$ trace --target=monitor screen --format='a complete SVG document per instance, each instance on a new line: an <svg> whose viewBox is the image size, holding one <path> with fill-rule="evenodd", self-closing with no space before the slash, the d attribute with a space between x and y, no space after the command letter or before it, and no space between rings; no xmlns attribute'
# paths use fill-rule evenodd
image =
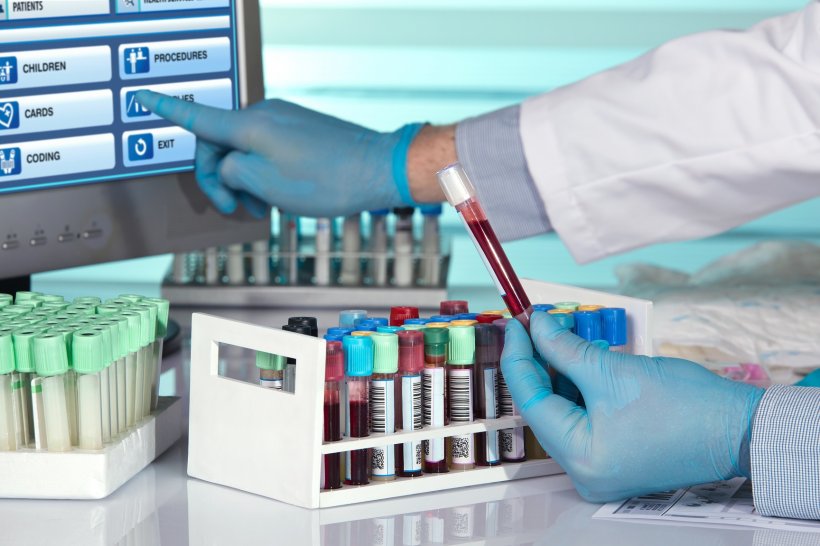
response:
<svg viewBox="0 0 820 546"><path fill-rule="evenodd" d="M241 211L228 217L218 214L198 189L193 174L196 140L193 135L153 115L134 100L136 90L150 89L190 101L225 109L238 109L263 98L258 0L0 0L0 245L0 279L66 267L251 240L265 235L267 222L252 219Z"/></svg>

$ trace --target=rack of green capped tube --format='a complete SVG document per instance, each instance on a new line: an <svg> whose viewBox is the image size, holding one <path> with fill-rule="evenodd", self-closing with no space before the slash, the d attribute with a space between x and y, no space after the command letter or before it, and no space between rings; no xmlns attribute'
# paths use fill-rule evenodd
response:
<svg viewBox="0 0 820 546"><path fill-rule="evenodd" d="M160 446L179 437L178 433L164 434L161 442L157 442L157 415L166 414L162 422L178 421L171 427L181 431L181 411L174 409L172 418L167 410L175 405L176 399L160 400L158 393L163 341L168 325L169 305L167 300L127 294L104 302L98 297L81 297L68 302L61 296L19 291L15 296L0 293L0 496L30 498L98 498L109 494L161 453ZM23 473L43 463L72 473L72 461L79 461L91 483L83 484L83 471L59 478L60 483L42 487L42 483L23 484L19 477Z"/></svg>

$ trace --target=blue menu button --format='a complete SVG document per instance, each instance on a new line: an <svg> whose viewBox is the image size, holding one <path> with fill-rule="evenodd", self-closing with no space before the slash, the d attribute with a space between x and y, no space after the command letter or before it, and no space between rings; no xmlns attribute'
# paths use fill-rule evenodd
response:
<svg viewBox="0 0 820 546"><path fill-rule="evenodd" d="M139 162L153 159L154 155L154 141L152 133L140 133L131 135L127 137L128 154L128 158L130 162Z"/></svg>
<svg viewBox="0 0 820 546"><path fill-rule="evenodd" d="M0 177L18 175L22 173L22 156L20 148L15 147L13 148L8 148L0 149Z"/></svg>

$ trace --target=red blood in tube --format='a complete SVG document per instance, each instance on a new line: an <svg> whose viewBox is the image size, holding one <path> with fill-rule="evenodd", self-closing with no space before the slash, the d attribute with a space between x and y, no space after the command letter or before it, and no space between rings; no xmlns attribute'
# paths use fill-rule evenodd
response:
<svg viewBox="0 0 820 546"><path fill-rule="evenodd" d="M368 449L360 449L350 451L350 456L351 468L349 469L351 480L345 480L345 483L351 485L364 485L369 483L369 472ZM365 437L369 435L369 402L351 402L349 407L350 425L350 437Z"/></svg>
<svg viewBox="0 0 820 546"><path fill-rule="evenodd" d="M324 413L324 432L323 437L324 441L340 441L342 436L340 418L340 408L339 395L338 391L325 390ZM340 453L324 454L324 481L322 485L322 489L337 489L341 487L341 482Z"/></svg>

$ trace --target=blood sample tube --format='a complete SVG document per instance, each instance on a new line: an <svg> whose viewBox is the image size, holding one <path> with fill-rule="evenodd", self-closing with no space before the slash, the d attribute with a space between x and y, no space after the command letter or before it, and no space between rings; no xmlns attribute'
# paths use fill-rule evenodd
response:
<svg viewBox="0 0 820 546"><path fill-rule="evenodd" d="M503 462L522 462L526 460L525 436L524 427L517 427L508 429L499 430L500 454ZM514 403L510 392L502 373L499 373L499 412L501 416L518 416L520 413ZM508 319L499 319L492 324L499 332L499 356L504 346L504 333Z"/></svg>
<svg viewBox="0 0 820 546"><path fill-rule="evenodd" d="M513 316L529 330L529 320L532 313L532 306L521 284L491 226L484 211L476 197L476 191L460 164L456 163L444 169L438 173L439 182L449 203L455 207L472 238L494 280L502 298Z"/></svg>
<svg viewBox="0 0 820 546"><path fill-rule="evenodd" d="M423 329L425 362L422 378L423 384L424 426L441 427L449 424L449 413L445 369L447 358L447 350L449 339L449 332L446 328L427 328ZM424 471L428 473L443 473L448 471L443 438L437 438L423 441L425 457Z"/></svg>
<svg viewBox="0 0 820 546"><path fill-rule="evenodd" d="M396 387L395 380L398 369L398 335L391 333L377 333L370 337L374 344L374 361L373 374L370 387L370 412L371 432L380 433L387 435L396 433ZM394 480L396 476L395 461L395 446L391 444L372 448L371 463L371 476L372 480L385 481Z"/></svg>
<svg viewBox="0 0 820 546"><path fill-rule="evenodd" d="M343 341L343 347L345 356L346 378L345 386L346 412L346 436L352 438L369 437L369 384L373 371L374 357L373 341L368 337L360 337L346 336ZM346 453L346 473L345 484L352 485L365 485L369 483L368 476L369 472L368 455L369 450L365 448L350 451Z"/></svg>
<svg viewBox="0 0 820 546"><path fill-rule="evenodd" d="M367 318L367 310L346 310L340 312L339 321L339 327L346 328L354 328L355 324L357 320L361 320Z"/></svg>
<svg viewBox="0 0 820 546"><path fill-rule="evenodd" d="M407 319L415 319L419 318L419 309L415 307L399 306L401 307L391 307L389 322L390 326L402 326Z"/></svg>
<svg viewBox="0 0 820 546"><path fill-rule="evenodd" d="M396 216L394 231L394 240L393 244L394 256L394 263L393 274L394 284L399 287L408 287L413 285L414 276L413 259L413 248L414 244L413 229L413 217L414 209L410 207L405 207L393 209Z"/></svg>
<svg viewBox="0 0 820 546"><path fill-rule="evenodd" d="M334 341L326 343L326 351L324 401L323 442L334 442L342 439L341 424L340 401L341 383L344 379L344 355L341 342ZM337 489L341 487L341 453L336 453L323 455L323 460L321 480L321 486L323 490Z"/></svg>
<svg viewBox="0 0 820 546"><path fill-rule="evenodd" d="M474 420L473 403L474 394L475 340L475 330L473 326L450 326L449 331L449 345L447 369L450 423L469 423ZM475 467L475 453L474 434L470 434L457 435L450 437L451 454L451 468L455 470L467 470Z"/></svg>
<svg viewBox="0 0 820 546"><path fill-rule="evenodd" d="M627 336L627 317L625 309L621 308L604 308L599 311L602 318L603 336L604 340L608 342L610 346L610 350L616 352L625 352L628 341Z"/></svg>
<svg viewBox="0 0 820 546"><path fill-rule="evenodd" d="M476 363L474 408L476 419L495 419L499 417L498 386L500 333L497 328L490 324L477 324L475 328L475 357ZM499 435L497 430L477 433L475 437L476 451L476 465L481 466L494 466L501 463L499 448Z"/></svg>
<svg viewBox="0 0 820 546"><path fill-rule="evenodd" d="M497 320L504 318L501 314L483 313L477 316L476 319L477 322L483 324L491 324Z"/></svg>
<svg viewBox="0 0 820 546"><path fill-rule="evenodd" d="M284 372L286 365L286 360L284 356L260 352L256 352L256 366L259 370L259 385L263 387L278 390L283 390L284 386Z"/></svg>
<svg viewBox="0 0 820 546"><path fill-rule="evenodd" d="M387 261L388 244L387 221L388 209L382 209L378 210L370 211L370 227L369 246L370 258L368 270L372 283L376 286L386 286L388 282Z"/></svg>
<svg viewBox="0 0 820 546"><path fill-rule="evenodd" d="M440 302L440 315L458 315L462 313L469 313L469 306L467 301L461 300L448 300Z"/></svg>
<svg viewBox="0 0 820 546"><path fill-rule="evenodd" d="M424 334L420 331L404 331L398 333L399 354L400 391L399 416L398 420L403 431L421 430L423 426L423 396L421 373L425 366L424 349ZM421 476L423 462L422 441L412 441L396 445L396 457L397 475L405 477Z"/></svg>

